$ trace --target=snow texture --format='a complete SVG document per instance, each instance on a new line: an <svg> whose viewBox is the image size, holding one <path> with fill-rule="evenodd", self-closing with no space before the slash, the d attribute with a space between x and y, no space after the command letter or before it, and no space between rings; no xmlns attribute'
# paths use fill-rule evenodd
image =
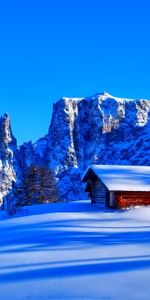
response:
<svg viewBox="0 0 150 300"><path fill-rule="evenodd" d="M143 207L120 211L106 210L86 202L74 202L70 203L41 205L26 207L15 215L9 219L4 211L0 211L0 219L1 244L0 251L0 299L23 300L31 299L34 300L64 299L89 300L96 299L127 300L149 300L150 290L149 280L150 276L150 207Z"/></svg>
<svg viewBox="0 0 150 300"><path fill-rule="evenodd" d="M93 171L97 176L105 185L110 191L143 191L147 192L150 191L150 167L148 166L130 166L100 165L91 165L86 171L84 175L83 176L82 181L86 181L85 180L88 175L89 170L93 170Z"/></svg>

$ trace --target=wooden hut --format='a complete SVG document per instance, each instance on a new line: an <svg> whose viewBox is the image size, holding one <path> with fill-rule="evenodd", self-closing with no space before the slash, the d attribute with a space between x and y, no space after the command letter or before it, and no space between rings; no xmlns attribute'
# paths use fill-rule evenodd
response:
<svg viewBox="0 0 150 300"><path fill-rule="evenodd" d="M131 206L140 205L150 205L150 166L128 166L106 165L91 165L86 171L81 180L85 183L85 191L88 192L92 203L99 203L105 206L116 208L123 208Z"/></svg>

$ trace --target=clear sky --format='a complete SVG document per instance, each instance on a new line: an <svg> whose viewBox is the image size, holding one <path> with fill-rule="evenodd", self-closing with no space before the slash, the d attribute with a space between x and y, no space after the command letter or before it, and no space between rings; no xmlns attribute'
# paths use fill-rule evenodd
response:
<svg viewBox="0 0 150 300"><path fill-rule="evenodd" d="M6 111L10 114L14 134L17 138L19 144L24 141L35 140L46 134L49 126L53 102L63 96L73 97L78 96L89 96L98 92L105 91L116 96L134 98L150 98L150 0L140 0L17 0L0 0L0 116Z"/></svg>

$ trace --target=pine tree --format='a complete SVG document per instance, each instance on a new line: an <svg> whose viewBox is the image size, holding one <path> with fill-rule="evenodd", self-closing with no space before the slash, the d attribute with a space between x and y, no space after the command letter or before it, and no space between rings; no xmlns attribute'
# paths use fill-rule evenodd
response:
<svg viewBox="0 0 150 300"><path fill-rule="evenodd" d="M56 182L53 171L48 168L44 166L30 166L32 167L28 167L25 173L23 181L22 192L23 195L21 196L19 202L18 200L18 205L27 205L43 203L56 202L58 201L58 193L56 185Z"/></svg>

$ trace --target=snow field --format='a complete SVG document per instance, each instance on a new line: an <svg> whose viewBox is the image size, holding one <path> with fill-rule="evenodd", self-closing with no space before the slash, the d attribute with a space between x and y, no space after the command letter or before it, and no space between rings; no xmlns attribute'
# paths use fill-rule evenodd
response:
<svg viewBox="0 0 150 300"><path fill-rule="evenodd" d="M22 208L14 217L7 217L4 212L0 211L0 300L23 300L27 299L36 300L61 299L111 299L115 300L126 299L136 299L143 300L149 299L150 289L149 281L150 275L150 207L140 207L132 209L119 211L104 209L85 201L71 203L40 205Z"/></svg>

